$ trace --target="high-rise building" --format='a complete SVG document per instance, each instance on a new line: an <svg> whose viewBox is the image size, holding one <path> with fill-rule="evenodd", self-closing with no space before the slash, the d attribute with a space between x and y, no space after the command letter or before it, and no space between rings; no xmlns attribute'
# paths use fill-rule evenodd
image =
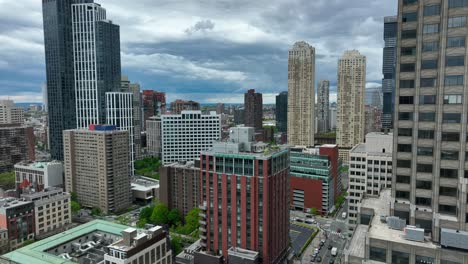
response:
<svg viewBox="0 0 468 264"><path fill-rule="evenodd" d="M337 144L340 149L340 156L345 164L349 159L349 150L356 145L364 141L365 123L365 110L364 106L366 75L366 57L355 50L350 51L346 51L339 61L338 66L338 89L337 112Z"/></svg>
<svg viewBox="0 0 468 264"><path fill-rule="evenodd" d="M24 161L35 161L35 143L33 129L32 127L21 126L21 125L10 124L8 125L0 125L0 173L7 172L13 170L15 164Z"/></svg>
<svg viewBox="0 0 468 264"><path fill-rule="evenodd" d="M120 30L119 26L114 24L106 18L106 11L101 5L94 3L76 3L71 6L72 27L73 47L73 52L76 107L76 128L85 129L92 124L102 124L106 122L106 111L105 92L115 92L120 90L121 82L120 41Z"/></svg>
<svg viewBox="0 0 468 264"><path fill-rule="evenodd" d="M143 116L143 126L145 126L147 120L154 116L158 116L165 113L166 111L166 95L164 92L160 92L152 90L143 90L141 96L142 96Z"/></svg>
<svg viewBox="0 0 468 264"><path fill-rule="evenodd" d="M132 83L129 81L127 76L122 76L121 85L121 92L128 92L133 94L133 107L134 139L134 143L135 160L141 160L141 132L144 125L142 122L142 113L141 102L140 85L137 83Z"/></svg>
<svg viewBox="0 0 468 264"><path fill-rule="evenodd" d="M289 50L288 61L288 105L287 130L288 144L299 146L314 146L315 122L315 116L314 112L315 108L315 48L302 41L295 43L293 47Z"/></svg>
<svg viewBox="0 0 468 264"><path fill-rule="evenodd" d="M233 247L259 252L263 263L282 263L288 254L289 239L289 150L281 148L270 148L266 143L254 141L254 129L249 127L236 127L231 129L229 141L215 143L212 149L201 153L201 171L200 178L202 211L201 228L201 245L209 252L221 253L227 259L228 257L228 248Z"/></svg>
<svg viewBox="0 0 468 264"><path fill-rule="evenodd" d="M225 110L225 106L224 103L218 103L216 106L216 112L219 116L220 115L224 114Z"/></svg>
<svg viewBox="0 0 468 264"><path fill-rule="evenodd" d="M327 80L321 80L319 83L319 87L317 93L317 115L318 133L330 131L330 122L329 113L330 109L329 104L329 96L330 82Z"/></svg>
<svg viewBox="0 0 468 264"><path fill-rule="evenodd" d="M244 109L245 107L244 116L244 122L245 126L249 127L253 127L257 130L263 130L263 98L261 93L256 93L254 89L250 89L247 93L244 94Z"/></svg>
<svg viewBox="0 0 468 264"><path fill-rule="evenodd" d="M336 120L337 114L337 110L336 106L331 106L330 109L329 114L330 122L330 126L331 130L336 130L336 124L337 124Z"/></svg>
<svg viewBox="0 0 468 264"><path fill-rule="evenodd" d="M182 111L181 114L162 115L159 117L147 121L147 127L151 128L147 132L149 152L157 156L160 149L161 159L164 164L168 164L181 161L193 161L200 158L200 151L205 151L212 147L214 142L221 139L221 118L214 111L206 115L199 111Z"/></svg>
<svg viewBox="0 0 468 264"><path fill-rule="evenodd" d="M42 91L42 107L43 111L48 112L48 106L47 89L47 84L44 83L41 87Z"/></svg>
<svg viewBox="0 0 468 264"><path fill-rule="evenodd" d="M96 207L106 213L119 211L125 209L130 205L131 199L129 161L129 137L127 131L118 131L115 126L99 125L90 125L88 130L81 129L77 130L68 130L64 132L64 149L65 159L64 163L65 171L65 188L67 192L76 192L78 200L82 206L92 208Z"/></svg>
<svg viewBox="0 0 468 264"><path fill-rule="evenodd" d="M285 91L276 96L276 125L279 132L287 133L287 127L288 107L288 93L289 92Z"/></svg>
<svg viewBox="0 0 468 264"><path fill-rule="evenodd" d="M381 119L382 117L382 109L378 107L369 105L365 105L365 130L366 136L368 133L375 132L380 132L382 129Z"/></svg>
<svg viewBox="0 0 468 264"><path fill-rule="evenodd" d="M396 69L397 43L398 21L396 16L389 17L384 17L384 36L385 46L383 52L383 78L382 82L383 104L382 128L387 129L392 129L393 127L395 82Z"/></svg>
<svg viewBox="0 0 468 264"><path fill-rule="evenodd" d="M124 131L128 131L129 139L129 150L130 158L129 162L130 174L133 175L134 173L135 150L135 136L134 127L135 123L133 119L134 115L133 98L133 93L115 92L107 92L106 95L106 109L107 117L106 115L107 124L111 125L115 125L118 129Z"/></svg>
<svg viewBox="0 0 468 264"><path fill-rule="evenodd" d="M175 101L171 103L171 113L174 114L181 114L183 110L184 111L191 111L200 110L200 104L197 102L191 100L187 101L178 99L178 100Z"/></svg>
<svg viewBox="0 0 468 264"><path fill-rule="evenodd" d="M200 170L199 165L197 165L193 162L182 162L180 163L175 163L161 166L159 170L160 178L159 198L161 202L167 205L171 209L178 209L184 216L188 214L188 212L194 208L198 207L200 199L200 182L199 178L200 174ZM199 164L199 161L195 162Z"/></svg>
<svg viewBox="0 0 468 264"><path fill-rule="evenodd" d="M382 101L383 103L382 96L382 87L379 86L377 87L366 88L365 93L365 99L364 101L365 105L368 105L382 109Z"/></svg>
<svg viewBox="0 0 468 264"><path fill-rule="evenodd" d="M237 126L238 125L244 124L245 118L245 111L242 107L242 109L235 109L234 112L234 122Z"/></svg>
<svg viewBox="0 0 468 264"><path fill-rule="evenodd" d="M146 122L146 126L145 124L146 130L147 152L150 156L161 158L162 156L162 138L161 133L162 135L161 126L161 116L154 116L147 120Z"/></svg>
<svg viewBox="0 0 468 264"><path fill-rule="evenodd" d="M0 100L0 124L20 124L20 125L24 123L24 112L23 108L15 106L14 102L11 100Z"/></svg>

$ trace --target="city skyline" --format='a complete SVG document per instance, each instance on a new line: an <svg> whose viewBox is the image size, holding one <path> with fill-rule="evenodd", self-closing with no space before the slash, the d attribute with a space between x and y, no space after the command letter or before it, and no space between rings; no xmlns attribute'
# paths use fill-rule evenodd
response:
<svg viewBox="0 0 468 264"><path fill-rule="evenodd" d="M317 79L331 79L331 101L335 101L336 91L336 69L338 58L346 48L355 48L371 59L368 66L368 86L380 85L382 75L380 71L382 62L383 30L381 26L384 16L396 14L396 3L379 0L353 4L352 9L345 1L304 3L299 2L274 2L268 10L264 10L261 1L257 3L238 2L234 5L224 2L209 6L193 1L183 5L176 3L147 4L143 1L135 4L129 2L104 0L98 2L104 6L115 24L121 25L122 45L122 73L135 82L141 83L142 89L154 89L168 92L168 101L191 98L202 103L242 103L242 93L249 89L255 89L264 95L264 103L274 103L275 95L287 88L287 50L295 41L304 40L317 48ZM18 102L41 102L41 86L45 81L45 77L41 6L37 1L23 1L19 3L5 3L6 8L1 11L3 24L9 26L0 31L0 54L2 58L0 62L0 98L8 97ZM13 17L15 10L20 10L28 16ZM281 12L286 9L297 10L290 14ZM325 9L333 11L333 15L326 14ZM307 9L302 6L314 5Z"/></svg>

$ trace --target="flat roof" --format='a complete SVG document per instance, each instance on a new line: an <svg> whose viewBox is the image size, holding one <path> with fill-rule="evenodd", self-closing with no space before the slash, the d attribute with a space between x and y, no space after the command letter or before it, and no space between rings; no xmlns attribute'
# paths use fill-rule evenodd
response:
<svg viewBox="0 0 468 264"><path fill-rule="evenodd" d="M95 220L74 228L31 244L4 255L3 256L20 264L59 264L76 263L52 254L47 253L44 251L58 246L74 239L95 231L101 231L120 236L122 231L128 228L128 226L118 224L101 220Z"/></svg>
<svg viewBox="0 0 468 264"><path fill-rule="evenodd" d="M358 225L349 244L349 248L347 250L348 254L352 256L363 258L365 257L365 248L366 244L365 242L368 231L368 226L362 225Z"/></svg>

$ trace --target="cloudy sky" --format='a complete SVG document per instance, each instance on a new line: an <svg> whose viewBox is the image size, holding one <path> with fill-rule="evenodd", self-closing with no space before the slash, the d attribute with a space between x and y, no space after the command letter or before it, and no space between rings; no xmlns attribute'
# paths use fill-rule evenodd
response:
<svg viewBox="0 0 468 264"><path fill-rule="evenodd" d="M263 93L265 103L274 103L274 95L287 89L287 51L296 41L304 40L316 48L316 79L329 79L335 87L337 61L346 49L357 49L367 57L367 77L368 87L380 85L383 41L383 17L396 14L397 0L176 0L95 0L107 9L108 19L121 26L121 45L122 73L129 76L131 82L139 82L143 89L153 89L167 92L168 100L191 99L206 103L238 103L243 101L243 93L248 89L255 89ZM45 71L42 24L41 0L24 0L18 1L0 0L0 99L9 97L19 102L42 102L41 86L45 81ZM336 86L330 97L336 99Z"/></svg>

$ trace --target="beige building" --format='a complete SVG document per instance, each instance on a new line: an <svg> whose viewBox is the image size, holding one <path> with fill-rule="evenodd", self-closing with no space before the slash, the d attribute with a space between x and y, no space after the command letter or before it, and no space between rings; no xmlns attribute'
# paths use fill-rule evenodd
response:
<svg viewBox="0 0 468 264"><path fill-rule="evenodd" d="M336 142L340 149L340 156L345 164L349 162L349 150L356 145L364 141L365 131L365 110L364 105L366 77L366 57L355 50L350 51L346 51L339 61L338 66L338 83L337 114L337 127Z"/></svg>
<svg viewBox="0 0 468 264"><path fill-rule="evenodd" d="M295 43L293 47L289 50L288 61L288 108L287 127L288 145L305 146L307 147L314 146L315 122L315 91L314 87L315 83L315 48L302 41Z"/></svg>
<svg viewBox="0 0 468 264"><path fill-rule="evenodd" d="M79 203L85 207L95 207L100 208L103 212L118 211L128 208L131 202L130 173L128 164L129 160L129 139L127 131L120 131L116 130L115 126L95 125L91 125L89 130L68 130L64 131L64 156L65 178L65 187L67 192L75 192Z"/></svg>
<svg viewBox="0 0 468 264"><path fill-rule="evenodd" d="M15 106L14 102L11 100L0 100L0 124L23 124L24 122L24 110L20 107Z"/></svg>

